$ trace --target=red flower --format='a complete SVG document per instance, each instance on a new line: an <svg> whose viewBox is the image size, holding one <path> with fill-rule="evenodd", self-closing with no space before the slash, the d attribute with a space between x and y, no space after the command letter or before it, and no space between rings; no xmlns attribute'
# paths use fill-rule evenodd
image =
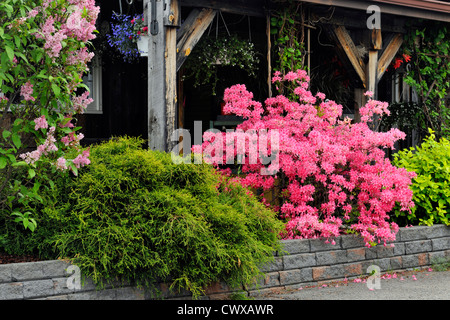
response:
<svg viewBox="0 0 450 320"><path fill-rule="evenodd" d="M143 33L144 32L147 32L148 31L148 27L146 26L142 28Z"/></svg>
<svg viewBox="0 0 450 320"><path fill-rule="evenodd" d="M142 33L139 31L136 33L139 35Z"/></svg>
<svg viewBox="0 0 450 320"><path fill-rule="evenodd" d="M129 39L132 39L134 37L130 36L129 35Z"/></svg>
<svg viewBox="0 0 450 320"><path fill-rule="evenodd" d="M403 54L403 57L406 62L408 62L412 59L411 58L409 55L405 54Z"/></svg>
<svg viewBox="0 0 450 320"><path fill-rule="evenodd" d="M132 19L131 22L131 24L134 24L135 23L135 19Z"/></svg>
<svg viewBox="0 0 450 320"><path fill-rule="evenodd" d="M394 65L394 68L397 69L400 67L403 62L401 58L396 58Z"/></svg>

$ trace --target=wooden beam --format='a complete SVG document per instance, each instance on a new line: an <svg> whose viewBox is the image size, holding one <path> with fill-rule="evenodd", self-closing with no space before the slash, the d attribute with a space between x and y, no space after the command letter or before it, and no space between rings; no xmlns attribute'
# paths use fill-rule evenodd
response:
<svg viewBox="0 0 450 320"><path fill-rule="evenodd" d="M355 11L348 9L336 8L332 17L327 22L333 25L343 25L348 28L365 29L367 28L367 24L366 19L355 19ZM383 32L401 33L405 33L407 32L405 27L407 18L400 16L396 16L395 19L391 19L385 18L382 14L382 26ZM318 19L327 15L323 11L319 11L316 9L312 10L313 19L317 20Z"/></svg>
<svg viewBox="0 0 450 320"><path fill-rule="evenodd" d="M208 8L228 13L244 15L259 17L264 18L265 16L265 10L266 0L180 0L183 7Z"/></svg>
<svg viewBox="0 0 450 320"><path fill-rule="evenodd" d="M176 71L180 70L181 67L196 45L201 38L205 31L211 23L216 15L216 11L211 9L205 9L201 10L197 9L193 9L179 31L178 30L176 49L177 54L176 61Z"/></svg>
<svg viewBox="0 0 450 320"><path fill-rule="evenodd" d="M403 35L401 34L396 34L388 44L379 60L377 70L377 80L379 81L382 77L389 65L390 64L400 48L403 42Z"/></svg>
<svg viewBox="0 0 450 320"><path fill-rule="evenodd" d="M348 32L344 26L331 26L332 34L339 46L345 53L346 56L352 65L354 70L358 76L360 81L362 82L364 87L366 87L366 77L364 67L365 67L361 57L359 57L356 47L353 42Z"/></svg>

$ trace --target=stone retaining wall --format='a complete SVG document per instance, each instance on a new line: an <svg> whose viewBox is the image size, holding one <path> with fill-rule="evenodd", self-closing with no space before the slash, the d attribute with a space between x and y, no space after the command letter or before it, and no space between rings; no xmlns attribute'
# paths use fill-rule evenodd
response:
<svg viewBox="0 0 450 320"><path fill-rule="evenodd" d="M252 296L257 296L273 290L290 289L346 278L350 279L367 274L367 268L373 265L378 266L382 272L406 270L430 266L434 259L442 257L450 260L450 227L437 225L430 227L421 226L400 229L393 247L380 245L372 248L365 247L361 237L348 235L335 238L336 244L332 245L319 239L282 241L286 252L283 256L275 252L275 262L262 268L266 276L258 286L250 288L239 288L232 290L222 283L215 283L206 289L206 299L224 299L236 291ZM73 285L74 274L65 270L70 266L69 262L59 260L49 261L0 265L0 300L42 299L89 300L142 300L155 298L155 294L149 290L130 285L122 286L108 286L101 290L97 290L92 282L88 280L79 288ZM163 298L189 298L189 292L172 295L165 283L159 283L159 289Z"/></svg>
<svg viewBox="0 0 450 320"><path fill-rule="evenodd" d="M358 236L348 235L337 237L335 246L318 239L284 241L284 247L288 254L275 257L275 263L265 268L266 277L265 282L261 284L263 288L260 293L278 286L289 289L294 289L301 286L319 284L335 280L350 279L369 274L367 270L370 266L378 266L381 272L408 270L430 266L434 260L441 257L450 259L450 228L442 225L438 225L430 227L423 226L400 229L393 247L380 245L370 248L365 247L362 238Z"/></svg>

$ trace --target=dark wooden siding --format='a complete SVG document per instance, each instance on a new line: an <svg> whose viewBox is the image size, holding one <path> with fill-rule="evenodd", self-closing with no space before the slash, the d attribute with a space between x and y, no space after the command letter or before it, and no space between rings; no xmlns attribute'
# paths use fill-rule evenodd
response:
<svg viewBox="0 0 450 320"><path fill-rule="evenodd" d="M78 125L82 126L82 132L85 136L84 144L94 143L111 137L124 135L137 136L147 139L148 132L147 127L147 58L142 58L134 63L125 63L106 42L107 27L110 23L113 12L120 13L119 2L108 0L99 1L101 12L97 24L100 34L93 44L95 48L94 52L101 57L102 65L102 96L103 114L88 114L78 115ZM122 6L124 14L134 14L142 11L142 2L138 2L133 6L129 7L124 2Z"/></svg>

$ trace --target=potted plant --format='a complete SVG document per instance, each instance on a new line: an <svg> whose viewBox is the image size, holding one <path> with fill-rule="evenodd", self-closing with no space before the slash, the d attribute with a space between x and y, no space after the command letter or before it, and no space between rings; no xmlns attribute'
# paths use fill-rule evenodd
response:
<svg viewBox="0 0 450 320"><path fill-rule="evenodd" d="M218 69L222 67L229 66L238 68L247 72L248 76L255 77L258 69L259 61L258 54L252 42L248 40L242 39L235 35L229 36L225 35L217 37L208 37L199 42L191 55L186 62L186 78L193 78L195 87L211 83L213 95L216 94L215 89L219 79L217 73Z"/></svg>
<svg viewBox="0 0 450 320"><path fill-rule="evenodd" d="M139 52L141 56L146 57L148 56L148 41L149 37L148 34L148 28L149 27L144 24L144 19L142 15L139 15L134 18L131 22L133 29L133 35L131 40L136 41L138 49Z"/></svg>
<svg viewBox="0 0 450 320"><path fill-rule="evenodd" d="M142 13L133 17L126 15L119 15L113 14L112 18L111 29L112 33L107 35L107 40L110 46L119 51L122 55L125 62L133 62L141 56L147 56L148 48L148 27L144 25L144 19Z"/></svg>

